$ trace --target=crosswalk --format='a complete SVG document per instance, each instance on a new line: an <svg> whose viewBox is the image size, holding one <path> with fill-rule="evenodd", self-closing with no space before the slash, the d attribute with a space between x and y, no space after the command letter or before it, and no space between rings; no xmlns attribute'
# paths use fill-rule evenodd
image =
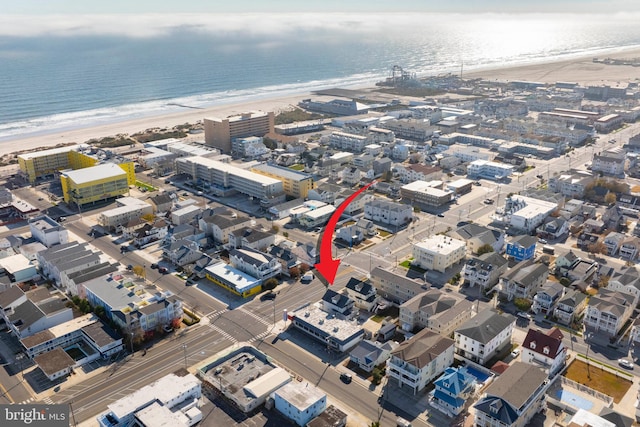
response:
<svg viewBox="0 0 640 427"><path fill-rule="evenodd" d="M218 327L213 324L209 323L207 326L221 335L225 338L233 342L233 343L237 343L238 341L237 339L222 329Z"/></svg>
<svg viewBox="0 0 640 427"><path fill-rule="evenodd" d="M17 403L20 404L27 404L35 401L36 399L33 397L29 398L31 399L25 400L24 401ZM49 399L50 401L50 398L44 398L46 399L44 400ZM54 403L51 400L50 404ZM46 402L44 403L48 403L50 402Z"/></svg>
<svg viewBox="0 0 640 427"><path fill-rule="evenodd" d="M266 326L271 326L271 323L267 321L263 318L252 312L244 308L238 308L240 309L236 309L236 311L239 311L255 319Z"/></svg>

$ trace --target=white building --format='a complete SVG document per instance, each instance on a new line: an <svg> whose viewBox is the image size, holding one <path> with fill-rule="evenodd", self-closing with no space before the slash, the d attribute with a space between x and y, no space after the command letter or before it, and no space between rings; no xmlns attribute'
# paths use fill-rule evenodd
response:
<svg viewBox="0 0 640 427"><path fill-rule="evenodd" d="M29 220L29 226L32 236L47 247L68 242L68 231L62 226L47 215L43 215Z"/></svg>
<svg viewBox="0 0 640 427"><path fill-rule="evenodd" d="M413 263L426 270L433 270L444 273L448 268L463 259L466 253L466 246L465 242L443 235L435 235L413 245Z"/></svg>
<svg viewBox="0 0 640 427"><path fill-rule="evenodd" d="M327 408L327 395L323 391L311 384L307 383L290 382L273 392L274 406L279 412L299 426L306 426L308 422L322 413Z"/></svg>
<svg viewBox="0 0 640 427"><path fill-rule="evenodd" d="M428 329L424 329L410 339L401 343L396 349L391 352L391 356L387 361L387 375L390 381L394 379L400 387L408 387L413 390L414 395L426 387L428 383L442 374L454 362L454 341Z"/></svg>
<svg viewBox="0 0 640 427"><path fill-rule="evenodd" d="M297 221L304 227L307 228L311 228L319 226L324 225L331 216L336 209L333 205L327 205L322 207L304 212Z"/></svg>
<svg viewBox="0 0 640 427"><path fill-rule="evenodd" d="M174 374L169 374L151 384L108 405L109 410L97 417L98 425L104 427L128 426L142 421L142 425L151 426L171 425L173 427L190 427L202 420L202 414L198 408L198 402L202 395L201 383L192 373L184 376L178 376Z"/></svg>
<svg viewBox="0 0 640 427"><path fill-rule="evenodd" d="M624 176L624 172L626 161L626 155L624 151L608 150L594 156L592 164L592 172L601 172L606 175L619 176Z"/></svg>
<svg viewBox="0 0 640 427"><path fill-rule="evenodd" d="M333 314L329 314L315 305L307 305L290 314L290 316L293 326L325 345L328 349L343 352L352 348L364 339L364 331L361 325L345 320L338 318Z"/></svg>
<svg viewBox="0 0 640 427"><path fill-rule="evenodd" d="M116 199L116 203L119 207L102 212L98 216L97 220L98 224L110 230L115 230L120 226L126 225L130 220L141 217L145 215L153 213L153 206L141 200L131 197L124 197Z"/></svg>
<svg viewBox="0 0 640 427"><path fill-rule="evenodd" d="M457 354L473 362L480 364L485 364L498 353L505 348L510 346L512 334L516 321L515 317L507 313L500 314L492 310L485 310L470 319L454 332L455 348Z"/></svg>
<svg viewBox="0 0 640 427"><path fill-rule="evenodd" d="M470 163L467 168L467 173L469 177L484 178L494 180L499 180L507 177L513 173L513 166L486 160L475 160Z"/></svg>
<svg viewBox="0 0 640 427"><path fill-rule="evenodd" d="M563 334L556 326L547 333L537 329L529 329L522 346L522 353L521 358L522 362L528 363L539 367L545 370L550 377L554 376L565 364L567 348L563 346Z"/></svg>
<svg viewBox="0 0 640 427"><path fill-rule="evenodd" d="M633 295L621 292L612 291L605 288L601 288L598 294L590 297L583 320L584 325L587 331L592 331L605 333L611 336L615 336L626 322L632 315L635 304L635 298Z"/></svg>
<svg viewBox="0 0 640 427"><path fill-rule="evenodd" d="M279 275L281 272L282 266L278 260L270 255L252 249L244 248L242 249L233 249L229 251L229 256L230 264L235 268L259 280L264 281L269 278Z"/></svg>
<svg viewBox="0 0 640 427"><path fill-rule="evenodd" d="M189 205L171 212L171 222L175 225L179 225L188 223L200 213L201 209L197 206L193 205Z"/></svg>
<svg viewBox="0 0 640 427"><path fill-rule="evenodd" d="M510 224L513 228L525 231L529 233L536 229L540 225L544 222L545 218L558 208L558 204L556 203L518 195L511 195L505 202L505 210Z"/></svg>
<svg viewBox="0 0 640 427"><path fill-rule="evenodd" d="M364 218L397 227L401 226L411 221L413 217L413 210L412 206L378 199L375 199L368 202L364 205Z"/></svg>

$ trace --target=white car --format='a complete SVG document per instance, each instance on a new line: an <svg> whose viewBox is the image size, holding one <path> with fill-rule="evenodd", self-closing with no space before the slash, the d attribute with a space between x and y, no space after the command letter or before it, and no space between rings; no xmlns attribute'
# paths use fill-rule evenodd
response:
<svg viewBox="0 0 640 427"><path fill-rule="evenodd" d="M516 358L517 358L520 353L520 349L516 349L518 348L514 349L511 353L511 357Z"/></svg>
<svg viewBox="0 0 640 427"><path fill-rule="evenodd" d="M621 366L627 369L632 369L634 368L634 364L630 361L626 359L619 359L618 362Z"/></svg>

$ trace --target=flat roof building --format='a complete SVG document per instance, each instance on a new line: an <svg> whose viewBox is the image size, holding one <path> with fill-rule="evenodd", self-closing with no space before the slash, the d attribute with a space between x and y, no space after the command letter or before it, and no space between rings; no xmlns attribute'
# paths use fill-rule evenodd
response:
<svg viewBox="0 0 640 427"><path fill-rule="evenodd" d="M135 174L133 168L133 164L129 162L120 164L107 163L72 171L63 171L60 178L62 186L63 195L65 202L79 205L83 205L101 200L118 197L129 192L129 185L135 183Z"/></svg>
<svg viewBox="0 0 640 427"><path fill-rule="evenodd" d="M361 341L364 337L364 331L362 327L354 322L337 318L334 314L329 314L315 305L308 305L297 310L289 315L294 326L324 344L330 349L343 352L353 347Z"/></svg>
<svg viewBox="0 0 640 427"><path fill-rule="evenodd" d="M298 198L307 198L308 191L316 187L315 186L313 176L305 173L282 167L268 164L259 164L251 168L252 172L282 181L283 185L283 189L287 196Z"/></svg>
<svg viewBox="0 0 640 427"><path fill-rule="evenodd" d="M205 144L220 149L223 153L228 154L231 152L231 141L234 139L255 136L261 137L269 133L274 133L274 120L275 116L273 112L252 111L229 117L223 119L217 118L204 118Z"/></svg>

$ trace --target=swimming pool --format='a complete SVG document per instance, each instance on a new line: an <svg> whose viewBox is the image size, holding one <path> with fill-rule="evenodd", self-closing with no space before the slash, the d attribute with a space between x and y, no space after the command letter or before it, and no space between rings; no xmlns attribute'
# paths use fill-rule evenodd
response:
<svg viewBox="0 0 640 427"><path fill-rule="evenodd" d="M557 390L557 396L560 401L568 404L574 407L580 408L586 410L591 410L594 405L594 403L588 400L569 391L565 390Z"/></svg>
<svg viewBox="0 0 640 427"><path fill-rule="evenodd" d="M465 367L468 373L476 378L477 382L480 383L484 383L486 382L490 375L482 372L468 365L465 366Z"/></svg>

